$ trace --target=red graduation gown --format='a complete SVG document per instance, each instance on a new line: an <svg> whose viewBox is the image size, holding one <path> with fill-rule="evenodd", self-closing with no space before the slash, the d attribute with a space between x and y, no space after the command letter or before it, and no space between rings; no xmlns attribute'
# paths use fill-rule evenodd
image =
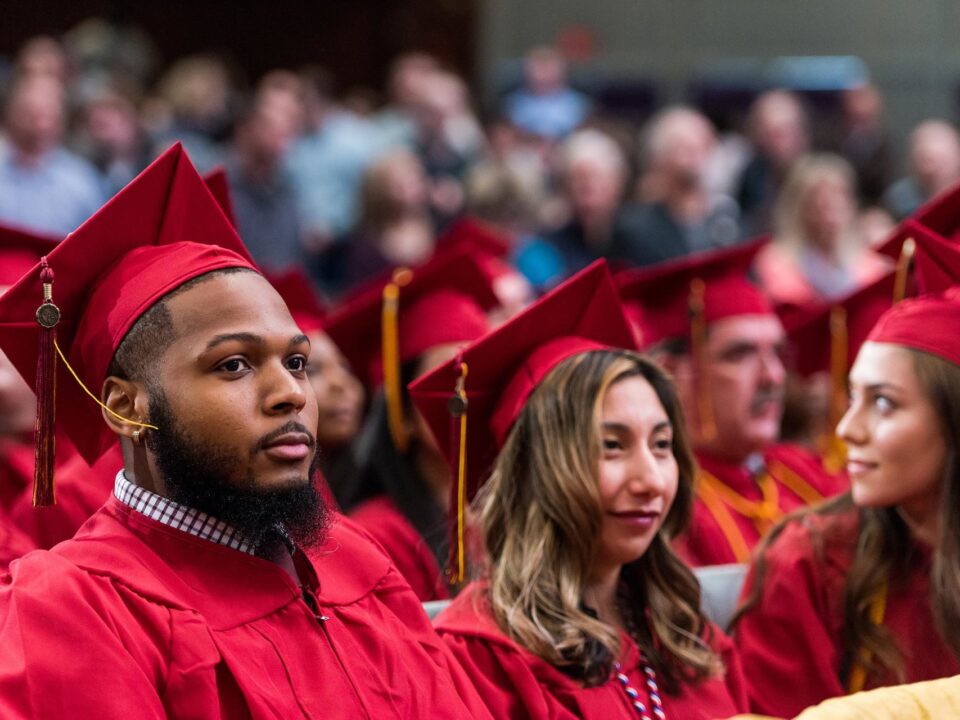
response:
<svg viewBox="0 0 960 720"><path fill-rule="evenodd" d="M843 598L846 574L851 563L859 525L856 510L832 517L812 515L790 524L765 553L767 565L761 599L737 625L735 638L747 678L752 710L775 716L791 717L807 707L847 692L840 679L844 619ZM960 674L960 664L936 631L929 602L930 551L917 549L922 557L909 576L890 583L884 623L903 654L906 682L916 682ZM867 677L866 689L895 683L892 678ZM744 588L745 597L753 587L752 570ZM814 530L823 543L814 546Z"/></svg>
<svg viewBox="0 0 960 720"><path fill-rule="evenodd" d="M425 540L387 496L380 496L361 503L349 514L352 520L380 543L404 578L422 602L449 599L449 593L438 563L431 549Z"/></svg>
<svg viewBox="0 0 960 720"><path fill-rule="evenodd" d="M0 443L0 506L7 509L11 508L18 498L32 487L34 472L34 459L35 451L32 443L18 442L8 439L2 439Z"/></svg>
<svg viewBox="0 0 960 720"><path fill-rule="evenodd" d="M299 572L315 596L321 620L307 607L299 587L284 570L268 561L197 538L144 517L111 498L73 538L50 551L37 551L13 563L0 589L0 718L196 719L227 718L489 718L473 687L433 631L416 598L382 552L346 519L337 518L327 541L308 558L299 556Z"/></svg>
<svg viewBox="0 0 960 720"><path fill-rule="evenodd" d="M119 443L117 443L98 460L91 469L80 455L75 455L55 471L56 504L48 507L33 507L31 492L23 492L14 503L10 512L11 519L32 541L37 547L47 549L64 540L71 538L86 520L103 505L112 492L117 468L124 466Z"/></svg>
<svg viewBox="0 0 960 720"><path fill-rule="evenodd" d="M483 596L483 585L471 582L435 621L437 631L472 678L494 717L504 720L552 720L636 718L636 711L630 704L623 688L614 677L602 686L587 688L512 641L497 626ZM701 720L730 717L745 710L747 701L744 680L732 643L717 628L712 628L715 648L720 654L727 668L724 679L710 679L696 685L683 686L677 696L662 694L664 710L669 720ZM638 647L628 636L624 636L620 663L643 702L648 702Z"/></svg>
<svg viewBox="0 0 960 720"><path fill-rule="evenodd" d="M675 548L680 556L693 567L747 562L751 550L782 515L809 504L803 494L810 494L815 502L844 492L849 488L846 476L830 474L826 471L819 456L797 445L778 444L771 447L763 453L765 470L775 485L776 509L767 520L757 521L721 499L719 511L707 502L709 491L704 487L704 474L708 474L751 504L759 505L764 499L759 483L744 466L727 462L704 452L697 452L698 470L697 489L691 521L686 532L675 541ZM723 526L724 515L737 528L732 532Z"/></svg>
<svg viewBox="0 0 960 720"><path fill-rule="evenodd" d="M26 534L15 525L4 510L0 507L0 572L4 571L9 563L37 547Z"/></svg>

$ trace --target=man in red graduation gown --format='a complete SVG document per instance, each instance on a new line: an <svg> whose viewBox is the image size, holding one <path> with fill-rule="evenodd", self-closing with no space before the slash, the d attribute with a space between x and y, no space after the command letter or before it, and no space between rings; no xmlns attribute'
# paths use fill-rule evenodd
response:
<svg viewBox="0 0 960 720"><path fill-rule="evenodd" d="M0 344L40 396L39 499L49 497L50 410L90 462L121 437L123 467L116 473L114 495L69 541L14 561L0 588L0 717L193 718L426 718L489 717L469 683L438 640L414 595L380 549L350 523L327 512L309 478L315 455L316 402L304 372L310 346L277 293L258 271L179 146L173 147L49 255L0 300ZM35 362L36 348L62 350L66 363ZM103 409L84 393L81 383L94 392ZM49 395L56 374L56 400Z"/></svg>
<svg viewBox="0 0 960 720"><path fill-rule="evenodd" d="M845 488L843 479L825 472L820 457L802 447L778 443L786 374L782 358L786 333L768 301L747 278L748 267L763 242L758 242L694 256L618 276L621 293L642 347L654 353L674 375L694 441L699 466L693 519L686 534L676 542L679 553L694 566L746 562L756 542L787 512L835 494Z"/></svg>

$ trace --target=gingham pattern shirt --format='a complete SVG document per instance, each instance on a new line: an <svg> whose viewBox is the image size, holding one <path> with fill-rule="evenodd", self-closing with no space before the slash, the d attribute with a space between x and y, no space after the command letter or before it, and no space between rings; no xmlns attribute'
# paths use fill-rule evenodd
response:
<svg viewBox="0 0 960 720"><path fill-rule="evenodd" d="M121 469L115 479L114 495L119 501L140 513L165 525L203 539L249 554L254 554L254 547L238 533L235 529L203 512L187 507L129 482Z"/></svg>

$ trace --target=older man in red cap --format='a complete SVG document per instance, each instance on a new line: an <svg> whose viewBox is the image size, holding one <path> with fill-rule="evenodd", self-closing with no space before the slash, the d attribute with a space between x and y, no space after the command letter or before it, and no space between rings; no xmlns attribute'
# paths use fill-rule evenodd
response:
<svg viewBox="0 0 960 720"><path fill-rule="evenodd" d="M259 272L180 147L176 145L25 275L0 300L0 345L38 393L39 411L35 501L52 501L53 411L86 460L93 461L120 438L124 465L116 475L114 495L67 543L16 560L0 584L0 716L5 718L322 717L358 718L489 717L468 681L443 649L412 592L380 549L347 521L328 513L310 479L316 456L317 405L305 374L310 345L280 297Z"/></svg>
<svg viewBox="0 0 960 720"><path fill-rule="evenodd" d="M786 338L783 326L764 295L747 279L749 265L762 243L757 242L715 252L701 254L618 276L621 293L642 347L655 354L673 372L694 441L699 466L694 517L687 534L678 540L678 550L694 566L746 562L754 545L781 516L795 508L819 501L842 490L844 481L825 472L818 457L802 448L777 442L782 414L786 373L782 359Z"/></svg>

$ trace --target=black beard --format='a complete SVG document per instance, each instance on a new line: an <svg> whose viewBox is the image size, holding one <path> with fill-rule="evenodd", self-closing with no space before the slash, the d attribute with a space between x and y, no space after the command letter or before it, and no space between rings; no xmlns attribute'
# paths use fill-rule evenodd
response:
<svg viewBox="0 0 960 720"><path fill-rule="evenodd" d="M272 550L281 539L279 528L300 548L307 549L320 545L325 540L329 517L328 507L311 480L316 476L320 453L315 451L308 477L295 476L279 487L265 489L258 486L256 478L249 468L242 478L236 470L239 460L236 451L206 443L200 445L184 431L174 416L164 393L156 389L150 396L150 422L160 428L147 434L145 445L153 454L165 485L167 497L175 502L203 512L231 526L261 554ZM280 432L303 432L315 437L304 426L290 421Z"/></svg>

